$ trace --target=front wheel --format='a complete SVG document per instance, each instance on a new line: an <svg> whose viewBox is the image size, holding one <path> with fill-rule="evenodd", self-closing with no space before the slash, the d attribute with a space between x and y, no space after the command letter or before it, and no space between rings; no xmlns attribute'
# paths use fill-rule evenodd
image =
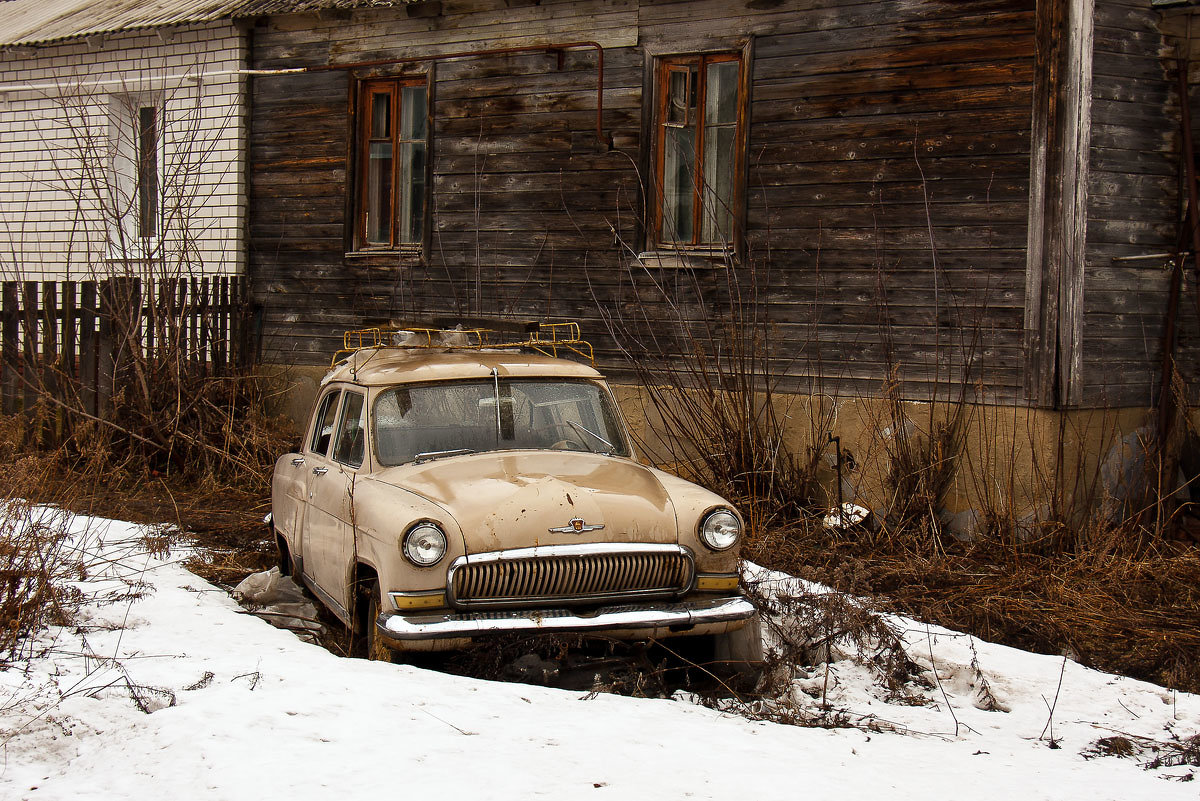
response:
<svg viewBox="0 0 1200 801"><path fill-rule="evenodd" d="M293 576L295 573L294 565L289 548L285 539L282 535L276 534L277 562L277 566L281 575L286 576Z"/></svg>
<svg viewBox="0 0 1200 801"><path fill-rule="evenodd" d="M385 640L379 633L376 622L381 612L381 597L378 581L373 580L366 586L367 598L365 619L361 621L363 639L365 643L365 655L368 660L375 661L392 662L396 661L396 653L386 645Z"/></svg>

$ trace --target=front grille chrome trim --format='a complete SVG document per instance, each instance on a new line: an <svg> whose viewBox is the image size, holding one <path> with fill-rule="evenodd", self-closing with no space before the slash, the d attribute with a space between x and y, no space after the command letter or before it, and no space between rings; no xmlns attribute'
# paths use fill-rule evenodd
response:
<svg viewBox="0 0 1200 801"><path fill-rule="evenodd" d="M581 605L626 600L664 599L682 598L694 587L696 571L691 549L675 544L636 543L590 543L575 545L557 545L505 550L457 557L448 568L446 586L448 603L457 609L530 607L550 604Z"/></svg>

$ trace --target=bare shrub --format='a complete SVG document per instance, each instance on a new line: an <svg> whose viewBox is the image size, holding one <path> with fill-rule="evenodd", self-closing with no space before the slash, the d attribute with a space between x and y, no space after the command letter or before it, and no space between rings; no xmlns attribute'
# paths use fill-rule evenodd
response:
<svg viewBox="0 0 1200 801"><path fill-rule="evenodd" d="M0 665L16 664L32 656L33 637L47 625L66 623L83 596L70 582L84 578L86 570L80 551L76 548L67 530L71 515L56 505L38 506L27 498L36 488L56 496L63 486L58 477L56 454L46 455L26 455L8 462L6 485L0 498ZM11 451L12 441L0 436L0 453ZM10 424L0 427L11 433L15 428Z"/></svg>
<svg viewBox="0 0 1200 801"><path fill-rule="evenodd" d="M643 261L627 250L618 304L596 306L662 429L662 438L641 437L640 446L652 459L742 504L754 529L819 508L822 496L818 473L833 412L832 405L810 404L804 409L807 443L798 448L791 443L786 419L789 400L778 391L779 379L793 358L777 352L778 331L760 294L770 271L752 258L743 262L728 254L718 266L665 268ZM814 394L819 396L820 378L815 378Z"/></svg>
<svg viewBox="0 0 1200 801"><path fill-rule="evenodd" d="M897 630L866 601L839 592L795 585L782 592L769 581L750 579L745 592L758 609L764 630L764 665L757 685L749 692L708 692L699 694L702 703L751 718L804 726L827 727L859 727L873 730L894 729L891 723L844 708L834 700L832 678L836 663L846 662L865 667L874 675L877 692L890 703L925 705L928 701L922 693L929 685L920 667L909 657Z"/></svg>
<svg viewBox="0 0 1200 801"><path fill-rule="evenodd" d="M959 461L970 416L969 407L964 401L965 383L958 401L944 404L930 403L922 429L907 412L899 388L898 371L893 367L891 377L881 390L885 417L870 422L877 449L882 451L886 464L883 486L886 493L883 522L888 536L904 538L919 552L936 551L943 549L943 534L939 516L960 466Z"/></svg>
<svg viewBox="0 0 1200 801"><path fill-rule="evenodd" d="M266 494L273 457L286 449L290 426L267 413L269 390L253 370L245 307L235 285L208 290L214 274L238 267L222 244L213 244L223 223L205 207L229 203L223 194L235 165L222 152L238 119L210 102L208 83L179 75L148 82L149 74L130 75L128 87L99 84L84 72L64 75L47 95L40 131L55 175L46 182L70 217L70 240L41 252L14 238L3 272L10 281L38 277L45 271L97 282L100 320L96 383L83 382L83 362L96 356L63 352L70 345L51 315L25 314L25 358L31 362L39 355L29 343L44 343L59 355L57 361L41 360L23 370L6 363L6 381L19 381L25 408L25 443L63 443L69 468L86 476L102 476L109 487L140 489L161 479L187 483L211 494L235 486L254 497ZM204 72L206 56L200 55L181 71ZM25 223L23 237L33 240L39 232ZM54 287L47 282L42 289L53 299Z"/></svg>
<svg viewBox="0 0 1200 801"><path fill-rule="evenodd" d="M71 560L65 534L55 523L61 521L50 512L18 499L9 499L2 506L0 521L0 664L14 664L30 656L30 636L51 623L60 625L67 622L67 609L75 595L65 581L79 577L78 565Z"/></svg>

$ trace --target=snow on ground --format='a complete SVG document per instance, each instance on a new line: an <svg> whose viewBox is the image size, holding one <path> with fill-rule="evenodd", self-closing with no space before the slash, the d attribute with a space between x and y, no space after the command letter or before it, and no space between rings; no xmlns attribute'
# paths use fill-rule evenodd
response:
<svg viewBox="0 0 1200 801"><path fill-rule="evenodd" d="M1182 782L1198 770L1188 766L1144 769L1149 756L1085 758L1080 754L1099 738L1119 734L1161 741L1191 737L1200 731L1200 697L1090 670L1068 660L1030 654L899 618L911 659L938 672L922 706L884 701L864 668L842 660L831 666L828 686L823 665L798 678L797 688L815 693L818 681L830 702L908 732L820 729L751 721L679 700L649 700L480 681L408 667L339 658L243 612L229 596L176 564L146 554L137 527L117 522L76 520L92 550L109 560L80 585L91 597L74 628L49 630L38 639L43 653L26 669L0 672L0 799L312 799L377 797L515 799L865 799L869 798L1074 799L1196 799L1200 784ZM1005 712L979 709L973 656ZM1050 703L1057 749L1048 746ZM781 588L796 580L771 575Z"/></svg>

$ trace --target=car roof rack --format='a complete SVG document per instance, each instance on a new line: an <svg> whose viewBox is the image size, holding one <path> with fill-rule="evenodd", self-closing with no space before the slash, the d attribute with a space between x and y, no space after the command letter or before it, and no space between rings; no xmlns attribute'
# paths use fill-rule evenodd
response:
<svg viewBox="0 0 1200 801"><path fill-rule="evenodd" d="M334 355L330 366L335 366L355 354L365 350L390 348L452 350L517 350L530 351L557 358L562 350L580 356L595 366L594 347L582 337L579 322L550 322L528 321L437 318L415 323L389 322L344 332L342 347Z"/></svg>

